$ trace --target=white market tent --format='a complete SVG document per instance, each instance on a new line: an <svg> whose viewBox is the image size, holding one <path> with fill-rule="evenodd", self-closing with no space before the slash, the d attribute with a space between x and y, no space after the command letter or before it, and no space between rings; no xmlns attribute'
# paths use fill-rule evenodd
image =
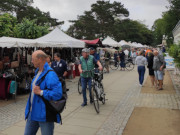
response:
<svg viewBox="0 0 180 135"><path fill-rule="evenodd" d="M135 42L134 42L130 45L133 47L137 47L137 43Z"/></svg>
<svg viewBox="0 0 180 135"><path fill-rule="evenodd" d="M103 45L108 45L114 47L120 47L120 44L116 41L111 38L112 37L107 36L107 38L105 38L102 42Z"/></svg>
<svg viewBox="0 0 180 135"><path fill-rule="evenodd" d="M14 47L34 47L39 46L37 45L43 42L41 42L37 43L35 40L31 39L24 39L20 38L6 37L1 37L0 40L0 47L4 48L5 47L9 48Z"/></svg>
<svg viewBox="0 0 180 135"><path fill-rule="evenodd" d="M122 46L127 45L129 45L128 42L124 41L126 40L122 40L118 43Z"/></svg>
<svg viewBox="0 0 180 135"><path fill-rule="evenodd" d="M4 48L5 47L9 48L14 47L47 47L55 47L68 48L84 48L85 44L84 42L73 38L62 32L59 28L56 28L48 34L44 36L37 39L25 39L21 38L7 37L1 37L0 40L0 47Z"/></svg>
<svg viewBox="0 0 180 135"><path fill-rule="evenodd" d="M49 43L50 47L60 47L64 48L62 47L75 48L83 48L85 47L85 43L84 42L77 39L71 37L63 32L57 27L55 29L48 34L35 40L37 42L44 42Z"/></svg>
<svg viewBox="0 0 180 135"><path fill-rule="evenodd" d="M139 48L143 48L144 46L140 43L137 44Z"/></svg>

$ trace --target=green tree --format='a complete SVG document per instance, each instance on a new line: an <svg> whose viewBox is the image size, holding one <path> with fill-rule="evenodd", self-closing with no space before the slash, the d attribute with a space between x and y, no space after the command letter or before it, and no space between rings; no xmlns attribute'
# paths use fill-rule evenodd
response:
<svg viewBox="0 0 180 135"><path fill-rule="evenodd" d="M152 37L152 32L148 29L146 25L142 24L141 22L128 19L124 20L117 20L114 26L114 30L112 31L113 35L113 36L117 41L124 40L129 41L136 42L144 44L151 45L152 43L153 38Z"/></svg>
<svg viewBox="0 0 180 135"><path fill-rule="evenodd" d="M164 12L162 16L162 18L158 19L154 22L154 24L152 28L154 37L154 43L159 44L162 42L162 35L165 35L167 38L167 42L169 45L172 44L173 40L173 36L172 31L173 30L180 19L180 0L168 0L170 5L171 6L167 7L168 11Z"/></svg>
<svg viewBox="0 0 180 135"><path fill-rule="evenodd" d="M37 20L37 24L43 25L47 24L51 26L55 26L64 24L64 22L63 21L59 21L55 18L53 18L51 17L49 12L43 12L39 9L37 7L35 8L32 6L31 5L33 2L33 0L1 0L0 7L0 11L2 12L6 12L14 14L15 13L17 17L18 22L21 22L24 18L28 18L28 19L32 20L36 19Z"/></svg>
<svg viewBox="0 0 180 135"><path fill-rule="evenodd" d="M129 14L128 10L124 8L124 7L120 2L116 2L110 3L110 1L103 1L98 0L96 3L91 5L91 9L90 11L86 11L85 10L84 15L78 16L78 20L69 21L73 23L70 27L67 32L68 34L77 38L91 39L99 37L103 37L104 38L109 35L110 37L112 34L111 32L113 29L116 18L120 16L121 15L128 16Z"/></svg>
<svg viewBox="0 0 180 135"><path fill-rule="evenodd" d="M108 36L114 37L113 38L117 41L124 40L143 43L144 44L148 44L148 45L152 43L152 32L143 24L137 21L130 20L130 19L123 20L122 21L121 16L129 17L129 13L128 11L120 2L116 2L110 3L110 1L108 1L98 0L96 3L91 5L91 9L90 11L86 11L85 10L84 15L78 16L78 20L69 21L73 23L67 31L67 35L68 34L73 37L80 39L93 39L101 37L104 38Z"/></svg>
<svg viewBox="0 0 180 135"><path fill-rule="evenodd" d="M173 44L172 44L169 49L168 51L170 56L172 56L174 58L174 62L175 62L177 67L180 67L180 43L179 45Z"/></svg>
<svg viewBox="0 0 180 135"><path fill-rule="evenodd" d="M0 15L0 37L5 36L10 37L8 36L13 37L14 35L14 34L13 30L17 22L17 19L11 15L7 13L6 13L2 15Z"/></svg>
<svg viewBox="0 0 180 135"><path fill-rule="evenodd" d="M154 42L153 43L157 45L162 43L162 38L164 34L165 36L165 27L166 23L164 19L163 18L161 19L157 19L154 23L153 27L152 27Z"/></svg>
<svg viewBox="0 0 180 135"><path fill-rule="evenodd" d="M17 10L18 10L23 7L25 7L31 5L33 2L33 0L1 0L0 5L0 11L3 12L7 12L11 13L15 12L16 14Z"/></svg>
<svg viewBox="0 0 180 135"><path fill-rule="evenodd" d="M38 38L48 33L49 32L48 30L48 26L43 26L37 25L36 20L31 20L31 21L27 19L23 19L22 23L20 23L15 26L14 31L15 37L19 38L23 38L32 39Z"/></svg>
<svg viewBox="0 0 180 135"><path fill-rule="evenodd" d="M29 18L27 19L32 20L36 19L37 20L37 24L42 25L43 25L47 24L51 26L55 26L64 24L64 21L59 22L58 19L54 18L51 18L50 13L51 12L42 12L40 9L32 7L33 6L29 6L25 7L22 7L18 9L20 10L17 10L17 16L18 22L20 22L25 18Z"/></svg>

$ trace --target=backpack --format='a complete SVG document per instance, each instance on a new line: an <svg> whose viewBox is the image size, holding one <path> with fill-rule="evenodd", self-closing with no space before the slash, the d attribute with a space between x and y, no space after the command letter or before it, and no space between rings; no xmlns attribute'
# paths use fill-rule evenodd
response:
<svg viewBox="0 0 180 135"><path fill-rule="evenodd" d="M60 115L61 123L62 126L62 119L61 114L64 110L66 107L67 94L66 89L65 82L62 78L60 81L62 84L62 88L63 94L61 99L56 101L50 101L46 100L42 95L41 97L44 102L46 106L47 107L51 109L52 115L60 114L58 115ZM45 78L47 74L51 71L55 71L53 70L48 70L46 74L42 77L38 85L39 87L40 85ZM55 122L55 119L54 120Z"/></svg>

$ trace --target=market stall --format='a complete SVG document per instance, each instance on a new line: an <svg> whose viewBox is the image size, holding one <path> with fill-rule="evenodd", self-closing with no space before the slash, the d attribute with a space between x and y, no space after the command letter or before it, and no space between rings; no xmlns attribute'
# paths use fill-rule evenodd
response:
<svg viewBox="0 0 180 135"><path fill-rule="evenodd" d="M58 28L56 28L48 34L40 38L33 40L35 39L23 39L19 38L3 37L0 38L0 57L1 55L0 62L0 79L2 79L0 85L0 98L7 99L8 99L9 92L9 88L11 84L11 82L16 80L18 87L19 93L23 92L27 92L30 88L30 84L31 80L34 75L34 70L33 66L31 62L31 56L34 50L38 49L42 49L44 51L49 55L53 56L53 52L59 52L64 57L67 62L71 61L69 70L70 68L70 73L71 77L73 75L75 66L72 62L72 56L79 55L77 54L81 51L79 50L84 47L85 43L82 41L73 38L69 36L64 33Z"/></svg>
<svg viewBox="0 0 180 135"><path fill-rule="evenodd" d="M120 47L121 46L118 42L114 40L110 37L109 36L103 40L102 43L104 45L108 45L112 47Z"/></svg>
<svg viewBox="0 0 180 135"><path fill-rule="evenodd" d="M85 43L83 41L76 39L72 37L71 37L63 32L57 27L55 29L48 34L35 40L35 41L40 42L46 42L50 44L52 48L52 58L53 56L53 52L57 52L61 54L61 58L65 60L68 64L69 66L69 70L68 74L69 78L73 78L75 77L74 72L75 69L77 69L77 64L74 64L74 63L79 55L81 51L81 49L85 47Z"/></svg>

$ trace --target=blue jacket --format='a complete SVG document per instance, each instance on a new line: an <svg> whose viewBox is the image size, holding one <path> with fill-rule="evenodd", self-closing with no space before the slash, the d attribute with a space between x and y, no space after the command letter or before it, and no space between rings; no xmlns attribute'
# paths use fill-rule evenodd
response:
<svg viewBox="0 0 180 135"><path fill-rule="evenodd" d="M46 76L44 80L40 85L40 89L43 90L43 97L47 100L57 100L61 99L62 95L62 87L61 82L60 82L58 77L54 71L50 71ZM47 120L49 116L46 115L48 115L50 110L47 109L45 104L41 97L38 95L34 94L32 106L31 116L31 120L36 121L42 122L46 122L49 120ZM36 83L37 86L39 82L40 82L42 77L46 74L48 70L52 70L53 69L49 67L48 63L45 63L43 72L41 74L37 80ZM30 94L27 103L25 111L25 119L27 119L30 111L31 105L30 99L31 99L31 91ZM60 121L60 116L58 113L55 117L56 119L55 121L59 123ZM31 86L31 90L32 92L32 85L35 78L34 76L34 80L33 78ZM39 69L37 69L35 75L35 77L37 73Z"/></svg>

